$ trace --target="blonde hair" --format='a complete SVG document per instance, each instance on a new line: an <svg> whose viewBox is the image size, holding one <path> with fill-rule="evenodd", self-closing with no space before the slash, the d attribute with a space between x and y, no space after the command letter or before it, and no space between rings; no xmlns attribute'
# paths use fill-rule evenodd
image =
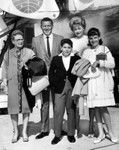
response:
<svg viewBox="0 0 119 150"><path fill-rule="evenodd" d="M69 24L70 27L73 32L73 27L76 25L80 25L81 26L85 29L86 28L86 24L85 19L81 16L75 16L71 18Z"/></svg>

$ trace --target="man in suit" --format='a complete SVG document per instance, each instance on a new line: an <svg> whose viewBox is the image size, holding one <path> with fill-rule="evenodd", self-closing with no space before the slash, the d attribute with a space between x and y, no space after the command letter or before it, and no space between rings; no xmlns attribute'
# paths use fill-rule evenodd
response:
<svg viewBox="0 0 119 150"><path fill-rule="evenodd" d="M68 141L72 143L75 142L75 136L74 138L75 130L75 116L74 111L75 113L75 107L73 107L73 100L71 96L73 87L74 87L77 77L77 76L72 74L71 71L75 63L81 57L74 55L75 54L71 53L73 44L71 40L69 39L63 39L61 42L61 47L62 53L54 57L53 57L49 71L49 79L51 87L54 88L55 95L54 120L54 126L55 136L52 141L51 143L54 144L56 144L61 140L62 136L61 132L63 120L64 112L65 112L65 108L66 106L67 114L67 119L68 117L67 124L67 135Z"/></svg>
<svg viewBox="0 0 119 150"><path fill-rule="evenodd" d="M33 38L32 43L32 48L36 55L38 57L44 60L46 64L47 68L48 72L49 71L50 63L53 57L54 56L55 56L61 52L60 49L60 42L63 38L62 36L52 33L53 25L53 21L49 18L44 18L41 20L41 24L42 34L41 34L38 36ZM48 86L47 90L43 90L42 92L43 102L41 109L41 121L42 123L41 130L40 134L36 136L36 139L40 139L44 137L49 135L49 107L50 95L50 91L51 91L49 87ZM52 96L53 98L53 93Z"/></svg>

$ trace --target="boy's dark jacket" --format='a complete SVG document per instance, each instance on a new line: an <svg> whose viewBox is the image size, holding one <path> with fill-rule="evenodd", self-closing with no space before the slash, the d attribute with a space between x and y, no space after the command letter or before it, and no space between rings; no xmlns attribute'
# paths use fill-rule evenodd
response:
<svg viewBox="0 0 119 150"><path fill-rule="evenodd" d="M67 72L66 70L63 63L62 58L62 56L56 56L52 58L54 59L52 59L49 71L49 79L50 85L54 90L55 93L60 93L58 94L62 93L63 90L65 85L65 83L67 77L70 82L72 87L74 87L75 81L76 83L77 76L72 74L71 72L72 68L77 60L81 58L80 57L76 55L72 56L71 57L69 68Z"/></svg>

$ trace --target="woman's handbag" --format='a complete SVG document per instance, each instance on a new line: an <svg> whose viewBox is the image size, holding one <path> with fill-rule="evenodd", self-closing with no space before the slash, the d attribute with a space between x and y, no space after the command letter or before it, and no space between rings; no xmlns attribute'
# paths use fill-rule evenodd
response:
<svg viewBox="0 0 119 150"><path fill-rule="evenodd" d="M98 53L100 54L96 55L96 59L97 61L102 60L106 60L107 59L107 55L104 53Z"/></svg>
<svg viewBox="0 0 119 150"><path fill-rule="evenodd" d="M33 81L32 82L32 83L30 87L29 86L29 91L30 91L32 95L36 95L46 88L48 85L49 87L49 83L48 76L46 75L44 76L42 76L37 79L39 80Z"/></svg>

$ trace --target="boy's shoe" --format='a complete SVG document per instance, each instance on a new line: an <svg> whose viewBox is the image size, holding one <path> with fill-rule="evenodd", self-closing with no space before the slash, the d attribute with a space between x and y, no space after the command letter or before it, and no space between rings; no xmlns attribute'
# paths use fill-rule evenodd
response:
<svg viewBox="0 0 119 150"><path fill-rule="evenodd" d="M40 139L44 137L49 135L49 132L42 132L36 136L36 139Z"/></svg>
<svg viewBox="0 0 119 150"><path fill-rule="evenodd" d="M57 137L55 136L51 142L51 144L55 145L56 144L61 140L61 137Z"/></svg>
<svg viewBox="0 0 119 150"><path fill-rule="evenodd" d="M69 142L72 143L74 143L76 140L74 136L69 136L67 137Z"/></svg>
<svg viewBox="0 0 119 150"><path fill-rule="evenodd" d="M67 134L67 132L63 130L61 132L61 136L66 136Z"/></svg>

